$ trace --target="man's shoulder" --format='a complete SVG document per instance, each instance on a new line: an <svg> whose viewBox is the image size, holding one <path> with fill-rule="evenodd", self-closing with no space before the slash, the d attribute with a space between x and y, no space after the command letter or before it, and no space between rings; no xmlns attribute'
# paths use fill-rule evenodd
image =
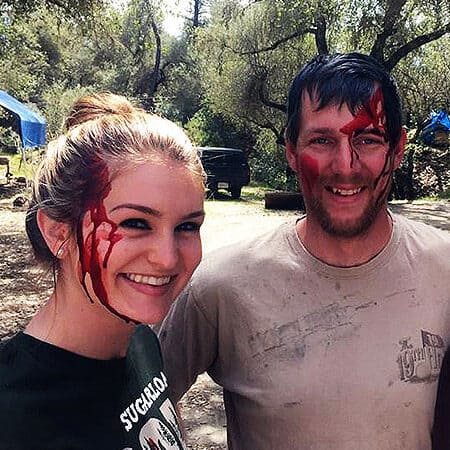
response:
<svg viewBox="0 0 450 450"><path fill-rule="evenodd" d="M437 261L442 259L443 265L449 266L449 261L448 256L450 252L450 234L447 230L440 229L420 221L410 219L401 215L394 215L394 220L400 231L399 238L400 245L413 256L423 258L429 258Z"/></svg>
<svg viewBox="0 0 450 450"><path fill-rule="evenodd" d="M395 222L400 226L402 231L406 237L422 242L431 243L434 241L439 242L445 245L450 245L450 232L444 229L438 228L422 221L411 219L399 214L393 214Z"/></svg>

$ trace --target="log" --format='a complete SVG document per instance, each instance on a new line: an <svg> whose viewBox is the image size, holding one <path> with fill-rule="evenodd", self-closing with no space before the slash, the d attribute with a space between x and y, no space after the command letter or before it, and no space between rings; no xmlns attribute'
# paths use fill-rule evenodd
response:
<svg viewBox="0 0 450 450"><path fill-rule="evenodd" d="M269 192L265 193L265 208L268 209L293 210L304 210L305 208L303 197L301 193L295 192L276 191L274 192Z"/></svg>

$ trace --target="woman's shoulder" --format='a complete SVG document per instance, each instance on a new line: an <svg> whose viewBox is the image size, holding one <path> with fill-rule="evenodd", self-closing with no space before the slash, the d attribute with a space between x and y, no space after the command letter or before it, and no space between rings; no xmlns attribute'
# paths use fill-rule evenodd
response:
<svg viewBox="0 0 450 450"><path fill-rule="evenodd" d="M3 371L4 370L16 362L19 356L26 348L25 342L26 338L24 334L20 332L14 336L8 339L6 339L0 342L0 370Z"/></svg>

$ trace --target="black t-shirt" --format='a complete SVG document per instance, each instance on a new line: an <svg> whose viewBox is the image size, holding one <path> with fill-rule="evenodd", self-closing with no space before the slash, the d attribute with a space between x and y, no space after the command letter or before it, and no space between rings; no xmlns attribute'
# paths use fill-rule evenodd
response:
<svg viewBox="0 0 450 450"><path fill-rule="evenodd" d="M116 450L140 450L177 450L185 448L182 442L174 408L168 397L167 382L163 369L159 345L156 337L149 327L139 326L132 337L126 358L105 361L84 357L54 346L22 333L3 343L0 348L0 450L7 450Z"/></svg>

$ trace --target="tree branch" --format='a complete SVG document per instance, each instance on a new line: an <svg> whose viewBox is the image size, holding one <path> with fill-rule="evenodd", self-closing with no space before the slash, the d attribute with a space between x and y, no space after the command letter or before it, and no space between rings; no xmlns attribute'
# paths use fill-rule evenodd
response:
<svg viewBox="0 0 450 450"><path fill-rule="evenodd" d="M411 41L400 47L383 63L386 68L390 71L395 67L398 62L408 54L413 51L422 46L428 43L438 39L444 35L450 32L450 21L442 28L421 36L419 36L411 40Z"/></svg>
<svg viewBox="0 0 450 450"><path fill-rule="evenodd" d="M161 38L155 20L151 17L151 27L155 38L156 44L155 60L153 70L153 75L151 78L148 94L149 93L150 102L149 106L153 106L153 98L158 86L158 81L160 73L161 55L162 51Z"/></svg>
<svg viewBox="0 0 450 450"><path fill-rule="evenodd" d="M377 37L372 47L370 54L380 62L384 65L384 54L383 52L386 45L386 40L396 32L394 26L398 19L400 15L401 11L405 4L407 0L390 0L386 6L385 13L383 20L383 28L381 32L377 34Z"/></svg>
<svg viewBox="0 0 450 450"><path fill-rule="evenodd" d="M280 104L269 99L265 89L268 73L264 71L259 73L254 81L254 85L255 87L254 91L256 94L259 101L265 106L275 109L284 113L286 113L286 107L284 104Z"/></svg>
<svg viewBox="0 0 450 450"><path fill-rule="evenodd" d="M231 49L235 54L244 55L254 55L260 53L274 50L284 43L294 38L299 37L310 32L315 32L310 29L305 30L299 30L289 35L279 39L274 42L268 46L253 50L245 51L239 51L231 47Z"/></svg>
<svg viewBox="0 0 450 450"><path fill-rule="evenodd" d="M315 21L315 29L314 33L315 37L315 41L318 52L318 54L329 54L329 51L326 38L326 33L327 25L326 20L321 12L316 15Z"/></svg>
<svg viewBox="0 0 450 450"><path fill-rule="evenodd" d="M256 125L261 128L266 129L273 132L276 138L276 142L279 143L283 144L284 142L284 129L280 131L275 127L275 125L269 122L260 123L257 120L246 117L247 121Z"/></svg>

